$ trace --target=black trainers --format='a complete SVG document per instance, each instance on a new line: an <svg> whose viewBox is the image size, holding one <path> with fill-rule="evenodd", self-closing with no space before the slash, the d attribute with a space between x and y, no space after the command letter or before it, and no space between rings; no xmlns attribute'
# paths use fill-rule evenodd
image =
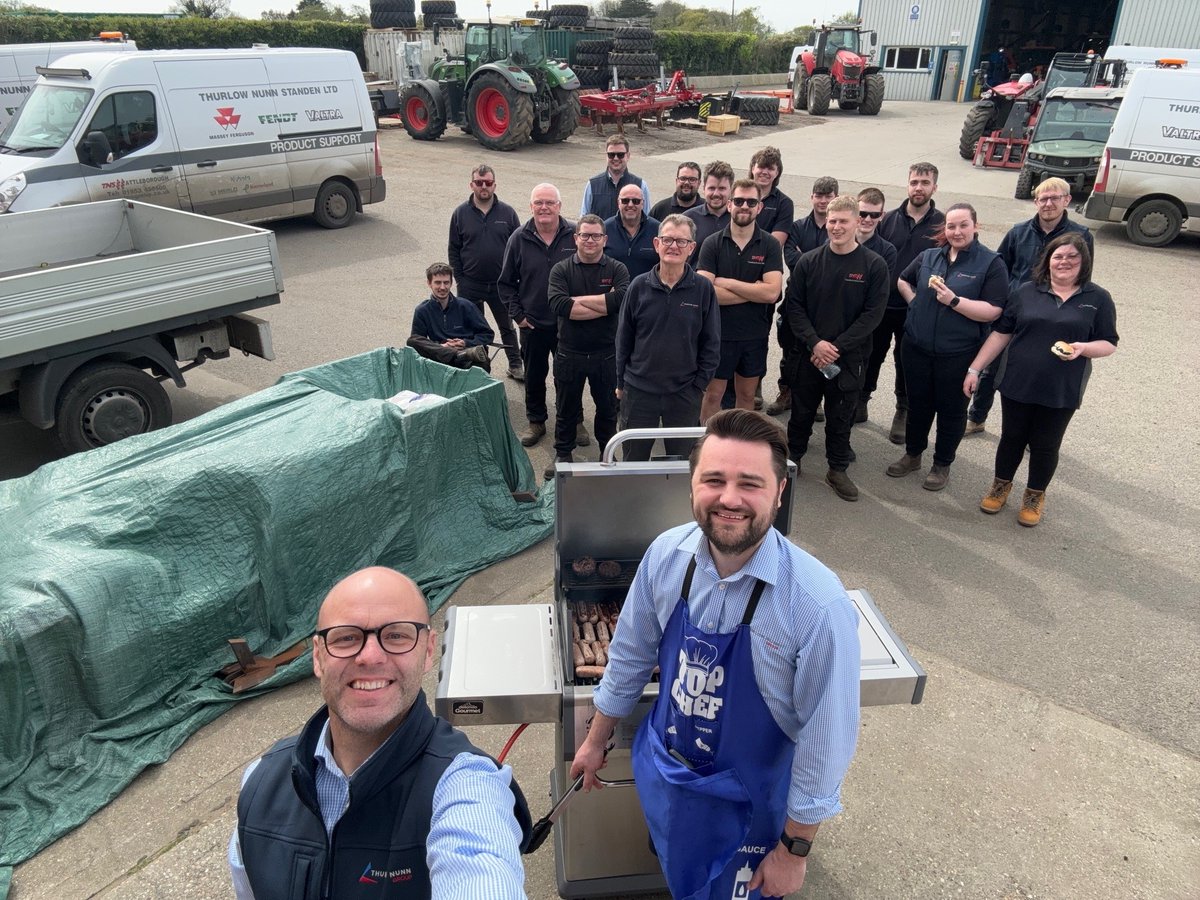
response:
<svg viewBox="0 0 1200 900"><path fill-rule="evenodd" d="M576 461L572 454L567 456L558 456L548 465L544 471L544 477L548 480L554 478L556 473L556 466L557 462L572 463Z"/></svg>
<svg viewBox="0 0 1200 900"><path fill-rule="evenodd" d="M825 481L841 499L852 502L857 501L859 497L859 493L857 487L844 471L829 469L826 474Z"/></svg>
<svg viewBox="0 0 1200 900"><path fill-rule="evenodd" d="M905 476L921 468L922 463L922 459L921 455L913 456L905 453L901 458L887 467L885 471L888 476L897 478Z"/></svg>

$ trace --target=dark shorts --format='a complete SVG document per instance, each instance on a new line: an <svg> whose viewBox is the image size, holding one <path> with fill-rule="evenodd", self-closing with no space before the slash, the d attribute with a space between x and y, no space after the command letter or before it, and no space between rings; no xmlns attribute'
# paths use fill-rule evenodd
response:
<svg viewBox="0 0 1200 900"><path fill-rule="evenodd" d="M720 359L714 378L727 382L736 374L746 378L761 377L767 373L767 364L768 342L767 338L751 340L740 340L722 341Z"/></svg>

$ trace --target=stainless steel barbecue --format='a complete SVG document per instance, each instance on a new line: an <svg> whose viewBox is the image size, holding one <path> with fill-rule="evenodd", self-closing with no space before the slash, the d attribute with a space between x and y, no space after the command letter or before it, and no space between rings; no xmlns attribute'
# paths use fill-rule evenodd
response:
<svg viewBox="0 0 1200 900"><path fill-rule="evenodd" d="M692 520L687 461L654 461L645 463L559 463L556 476L555 587L553 604L449 608L436 703L437 713L457 725L544 722L558 723L550 795L560 799L570 787L569 768L591 720L598 662L576 666L573 626L592 619L593 646L601 645L597 625L618 614L639 561L654 538L672 526ZM647 833L632 780L630 753L634 733L657 696L657 681L648 684L634 713L620 724L603 774L611 788L577 796L561 809L554 831L558 888L563 898L590 897L666 890L657 859L649 851ZM926 676L865 591L849 592L860 614L859 635L862 648L861 703L867 705L921 702ZM791 532L791 478L775 526L784 534ZM621 433L609 447L611 451L628 433ZM577 573L573 563L585 560Z"/></svg>

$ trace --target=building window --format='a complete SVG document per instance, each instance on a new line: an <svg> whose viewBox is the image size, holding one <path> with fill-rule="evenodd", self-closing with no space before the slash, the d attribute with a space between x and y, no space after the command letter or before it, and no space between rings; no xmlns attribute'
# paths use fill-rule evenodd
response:
<svg viewBox="0 0 1200 900"><path fill-rule="evenodd" d="M924 47L890 47L885 50L884 61L884 68L891 70L907 70L911 71L922 70L929 71L932 52L932 48Z"/></svg>

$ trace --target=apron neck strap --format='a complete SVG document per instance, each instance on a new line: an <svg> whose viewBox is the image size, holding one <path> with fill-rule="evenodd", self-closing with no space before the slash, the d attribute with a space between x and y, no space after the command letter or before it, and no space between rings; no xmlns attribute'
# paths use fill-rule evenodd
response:
<svg viewBox="0 0 1200 900"><path fill-rule="evenodd" d="M752 620L766 587L766 583L760 579L756 579L756 583L747 605L746 611L740 624L744 626L750 624ZM681 591L681 597L685 604L689 601L691 587L697 564L695 555L689 561L686 571Z"/></svg>

